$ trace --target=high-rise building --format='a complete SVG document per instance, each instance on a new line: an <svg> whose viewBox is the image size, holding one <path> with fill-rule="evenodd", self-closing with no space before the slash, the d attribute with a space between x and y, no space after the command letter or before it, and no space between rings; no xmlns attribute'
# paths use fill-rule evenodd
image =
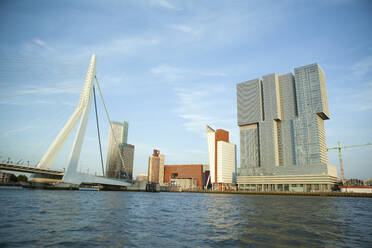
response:
<svg viewBox="0 0 372 248"><path fill-rule="evenodd" d="M124 143L120 143L122 144L119 144L119 149L122 155L123 160L124 164L125 165L121 166L121 162L119 167L120 169L120 178L127 179L131 181L132 181L133 177L133 169L134 153L134 149L135 149L134 145Z"/></svg>
<svg viewBox="0 0 372 248"><path fill-rule="evenodd" d="M263 190L289 190L298 191L321 190L330 190L332 184L337 181L337 171L335 167L328 164L324 124L324 120L329 119L329 112L325 78L324 73L317 63L306 66L295 68L295 76L290 73L280 75L274 74L265 75L262 79L254 79L237 85L238 124L240 128L240 167L238 173L237 182L240 189Z"/></svg>
<svg viewBox="0 0 372 248"><path fill-rule="evenodd" d="M223 189L227 187L232 187L236 182L235 178L236 168L236 145L229 143L229 134L227 130L217 129L216 131L207 125L207 134L208 152L209 160L210 180L215 190L216 189Z"/></svg>
<svg viewBox="0 0 372 248"><path fill-rule="evenodd" d="M136 148L132 145L127 143L128 137L128 123L124 121L123 123L112 121L109 136L108 151L107 156L106 167L106 171L105 173L107 177L125 179L131 181L133 172L134 148ZM119 151L122 155L120 157Z"/></svg>
<svg viewBox="0 0 372 248"><path fill-rule="evenodd" d="M148 172L148 182L151 183L157 183L161 185L164 183L164 155L160 154L160 151L158 150L153 150L153 155L149 157Z"/></svg>

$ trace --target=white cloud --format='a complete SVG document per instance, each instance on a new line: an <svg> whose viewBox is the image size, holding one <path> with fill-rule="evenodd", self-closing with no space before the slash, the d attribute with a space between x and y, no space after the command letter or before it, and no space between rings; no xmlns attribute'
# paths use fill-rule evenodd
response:
<svg viewBox="0 0 372 248"><path fill-rule="evenodd" d="M368 111L372 110L372 83L368 83L366 87L354 88L338 89L337 97L332 104L333 108L338 109L344 111L356 112Z"/></svg>
<svg viewBox="0 0 372 248"><path fill-rule="evenodd" d="M16 134L20 133L25 132L31 129L37 128L39 127L33 126L25 126L25 127L9 130L5 132L4 132L2 136L5 137Z"/></svg>
<svg viewBox="0 0 372 248"><path fill-rule="evenodd" d="M222 72L204 71L197 70L184 68L170 66L166 64L162 64L157 66L150 69L151 73L162 77L169 81L175 81L180 79L189 78L196 76L217 77L223 77L227 76L227 74Z"/></svg>
<svg viewBox="0 0 372 248"><path fill-rule="evenodd" d="M363 59L356 63L352 66L353 73L358 77L362 77L366 76L372 72L372 56L370 56L363 58Z"/></svg>
<svg viewBox="0 0 372 248"><path fill-rule="evenodd" d="M226 87L223 85L215 85L212 87L207 87L203 89L195 90L197 89L177 89L176 94L178 98L176 114L185 121L183 125L187 131L196 133L203 137L205 136L205 129L206 125L214 125L218 128L226 127L231 131L236 121L231 115L235 111L224 108L226 103L226 102L221 99L225 99ZM230 107L234 109L234 106Z"/></svg>
<svg viewBox="0 0 372 248"><path fill-rule="evenodd" d="M206 73L201 73L202 76L206 76L217 77L224 77L228 76L228 74L221 72L204 72Z"/></svg>
<svg viewBox="0 0 372 248"><path fill-rule="evenodd" d="M49 105L54 104L59 104L71 107L76 107L76 103L67 102L53 101L40 100L32 101L28 100L20 101L20 99L14 99L16 100L8 101L2 101L1 100L0 105L5 105L24 106L28 106L41 104L45 104Z"/></svg>
<svg viewBox="0 0 372 248"><path fill-rule="evenodd" d="M28 52L33 52L40 51L40 47L41 48L50 52L54 52L57 50L51 46L44 41L38 38L33 38L32 40L23 44L23 48Z"/></svg>
<svg viewBox="0 0 372 248"><path fill-rule="evenodd" d="M37 38L34 38L33 41L35 43L41 46L42 46L46 47L47 45L45 42Z"/></svg>
<svg viewBox="0 0 372 248"><path fill-rule="evenodd" d="M172 29L182 32L195 35L201 33L201 29L197 29L190 26L178 24L171 24L173 25L168 26Z"/></svg>
<svg viewBox="0 0 372 248"><path fill-rule="evenodd" d="M157 45L160 43L158 39L149 37L150 38L142 37L130 37L132 38L124 37L119 37L114 39L113 39L103 43L94 45L86 48L81 52L80 50L81 57L86 57L92 54L97 54L100 56L104 56L107 54L124 54L128 55L131 54L135 54L147 47L152 47Z"/></svg>
<svg viewBox="0 0 372 248"><path fill-rule="evenodd" d="M176 30L188 33L192 33L193 31L194 30L190 27L185 25L170 25L170 27Z"/></svg>
<svg viewBox="0 0 372 248"><path fill-rule="evenodd" d="M1 95L1 99L6 99L30 95L42 95L63 94L80 94L81 89L82 88L75 85L72 86L64 88L54 87L46 87L40 88L26 89L22 89L18 90L16 94ZM36 103L43 103L45 102L39 101L35 102Z"/></svg>
<svg viewBox="0 0 372 248"><path fill-rule="evenodd" d="M151 0L150 3L151 5L159 7L168 9L173 10L178 10L177 7L168 1L166 0Z"/></svg>
<svg viewBox="0 0 372 248"><path fill-rule="evenodd" d="M76 107L77 105L77 103L67 102L62 102L62 105L73 107Z"/></svg>
<svg viewBox="0 0 372 248"><path fill-rule="evenodd" d="M351 95L351 101L346 101L350 103L349 104L350 108L356 111L367 111L372 110L372 86L370 83L367 88L363 90L357 90L359 91L352 94Z"/></svg>
<svg viewBox="0 0 372 248"><path fill-rule="evenodd" d="M203 134L205 129L205 126L212 121L212 118L208 116L201 114L184 114L180 113L179 116L180 117L187 121L184 123L184 127L189 131L194 132L201 134Z"/></svg>
<svg viewBox="0 0 372 248"><path fill-rule="evenodd" d="M190 153L201 154L205 154L209 153L205 150L189 150L186 152Z"/></svg>
<svg viewBox="0 0 372 248"><path fill-rule="evenodd" d="M27 102L13 101L2 101L1 103L0 101L0 105L7 105L22 106L26 106L38 104L44 104L44 102L40 101ZM46 105L46 102L45 103Z"/></svg>
<svg viewBox="0 0 372 248"><path fill-rule="evenodd" d="M161 76L170 81L173 81L179 79L183 77L187 74L187 70L175 67L172 67L168 65L164 64L155 67L150 70L153 74Z"/></svg>

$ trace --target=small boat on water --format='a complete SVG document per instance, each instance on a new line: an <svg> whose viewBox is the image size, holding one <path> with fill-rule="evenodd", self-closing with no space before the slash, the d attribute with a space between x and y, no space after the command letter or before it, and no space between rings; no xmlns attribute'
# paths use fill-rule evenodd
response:
<svg viewBox="0 0 372 248"><path fill-rule="evenodd" d="M79 190L88 191L100 191L100 186L98 185L80 185L79 188Z"/></svg>

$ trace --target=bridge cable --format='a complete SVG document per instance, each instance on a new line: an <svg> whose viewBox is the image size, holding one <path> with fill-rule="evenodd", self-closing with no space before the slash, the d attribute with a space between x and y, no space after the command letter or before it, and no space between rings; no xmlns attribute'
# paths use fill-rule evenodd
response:
<svg viewBox="0 0 372 248"><path fill-rule="evenodd" d="M99 144L100 154L102 169L103 176L105 176L104 169L102 153L101 142L99 126L98 117L97 106L96 101L96 97L95 88L93 84L93 93L94 97L95 111L96 117L97 131Z"/></svg>
<svg viewBox="0 0 372 248"><path fill-rule="evenodd" d="M97 77L95 75L95 79L101 98L106 114L110 127L111 132L112 132L115 144L119 149L119 146L119 145L116 138L115 131L114 133L112 125L106 106L103 97L102 92L101 92ZM122 164L123 167L126 168L122 154L123 153L119 150L119 154Z"/></svg>

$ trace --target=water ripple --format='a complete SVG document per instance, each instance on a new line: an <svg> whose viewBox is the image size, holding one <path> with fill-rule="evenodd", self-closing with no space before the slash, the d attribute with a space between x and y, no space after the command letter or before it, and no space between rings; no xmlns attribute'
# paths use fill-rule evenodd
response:
<svg viewBox="0 0 372 248"><path fill-rule="evenodd" d="M372 242L372 198L348 198L239 195L194 194L186 193L104 192L54 191L0 189L0 196L2 200L0 207L0 247L128 247L300 247L369 247Z"/></svg>

